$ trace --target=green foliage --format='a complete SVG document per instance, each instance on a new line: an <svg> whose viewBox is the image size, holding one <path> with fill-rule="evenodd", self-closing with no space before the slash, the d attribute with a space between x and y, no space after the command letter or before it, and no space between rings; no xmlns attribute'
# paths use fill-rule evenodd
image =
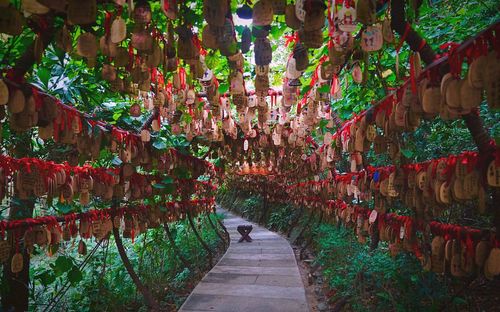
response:
<svg viewBox="0 0 500 312"><path fill-rule="evenodd" d="M89 257L87 265L81 270L80 266L85 257L77 254L75 248L70 248L61 255L53 259L49 258L43 253L36 249L32 258L31 273L35 290L33 294L33 308L40 304L47 304L68 282L71 286L57 306L64 307L64 311L112 311L139 310L144 304L141 297L136 291L135 286L124 268L113 240L108 243L103 243L97 250L95 254ZM123 239L127 254L133 266L143 282L149 287L154 295L164 306L168 305L179 307L187 296L199 277L197 273L183 266L166 237L163 229L152 229L136 238L133 244L131 240ZM196 268L205 266L207 257L206 252L197 241L186 220L169 224L177 245L181 248L184 257ZM216 250L220 245L220 240L208 223L205 217L201 217L194 221L202 237L212 250ZM87 241L89 252L96 246L95 242ZM163 182L170 182L167 177Z"/></svg>
<svg viewBox="0 0 500 312"><path fill-rule="evenodd" d="M327 224L323 224L316 229L316 248L318 252L316 260L323 268L323 274L334 294L330 300L334 301L343 298L349 298L348 303L352 311L429 311L450 310L463 308L464 299L452 295L449 288L442 279L432 272L423 272L418 260L412 254L400 253L394 259L390 257L386 247L382 246L371 252L366 244L358 244L351 230Z"/></svg>
<svg viewBox="0 0 500 312"><path fill-rule="evenodd" d="M285 232L289 228L293 221L297 218L298 210L295 206L289 205L284 205L280 205L272 206L272 211L269 218L267 222L267 226L274 231L281 232Z"/></svg>

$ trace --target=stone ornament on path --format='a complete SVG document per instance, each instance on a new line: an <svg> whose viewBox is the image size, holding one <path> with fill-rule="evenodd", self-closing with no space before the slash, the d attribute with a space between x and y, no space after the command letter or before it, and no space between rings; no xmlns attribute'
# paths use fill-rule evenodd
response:
<svg viewBox="0 0 500 312"><path fill-rule="evenodd" d="M241 237L238 242L240 243L244 241L251 242L252 242L252 238L249 235L253 228L252 225L240 225L237 227L237 231L241 234L242 237Z"/></svg>

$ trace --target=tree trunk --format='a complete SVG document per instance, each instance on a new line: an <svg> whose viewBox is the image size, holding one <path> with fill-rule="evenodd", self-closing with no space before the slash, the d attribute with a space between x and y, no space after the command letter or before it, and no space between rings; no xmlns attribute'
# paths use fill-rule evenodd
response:
<svg viewBox="0 0 500 312"><path fill-rule="evenodd" d="M263 194L262 193L263 201L263 206L262 213L259 220L259 224L260 224L264 225L267 217L269 207L268 206L267 191L265 187Z"/></svg>
<svg viewBox="0 0 500 312"><path fill-rule="evenodd" d="M193 222L191 213L190 213L188 209L187 217L189 218L187 218L191 228L193 231L195 236L207 253L209 260L210 267L214 266L213 265L213 257L212 252L209 247L206 243L201 237L198 232Z"/></svg>
<svg viewBox="0 0 500 312"><path fill-rule="evenodd" d="M373 229L370 233L370 250L374 250L377 248L380 241L379 231L378 226L378 220L376 220L372 225Z"/></svg>
<svg viewBox="0 0 500 312"><path fill-rule="evenodd" d="M164 223L164 229L171 246L173 248L174 252L176 255L186 268L192 270L192 267L187 259L182 255L181 251L176 244L172 234L169 227L168 223Z"/></svg>
<svg viewBox="0 0 500 312"><path fill-rule="evenodd" d="M212 221L210 217L210 213L206 213L206 216L208 220L211 227L215 233L219 238L223 244L224 250L226 246L226 241L219 232L219 231L215 225Z"/></svg>
<svg viewBox="0 0 500 312"><path fill-rule="evenodd" d="M298 224L303 215L304 211L304 208L302 208L299 210L299 214L296 219L292 221L292 223L289 228L287 232L287 236L289 239L293 230Z"/></svg>
<svg viewBox="0 0 500 312"><path fill-rule="evenodd" d="M25 230L19 229L6 232L8 239L11 243L11 253L10 258L7 263L3 266L3 275L6 286L2 294L2 304L3 310L8 311L12 310L18 312L27 311L29 307L29 284L30 280L29 275L30 257L26 249L22 245L20 251L23 256L23 267L22 271L16 274L11 272L10 262L16 250L16 237L22 236ZM13 200L11 203L9 215L9 220L29 218L33 216L34 205L35 203L34 199L22 200L16 198L19 204L15 204Z"/></svg>
<svg viewBox="0 0 500 312"><path fill-rule="evenodd" d="M29 274L30 262L30 257L22 245L21 251L23 255L23 270L16 274L11 273L10 265L4 265L3 277L5 285L2 289L2 304L3 310L27 311L29 307L29 288L30 278ZM36 61L34 51L34 41L24 52L12 69L12 79L18 81L22 80L27 72L32 68ZM32 217L35 204L35 198L31 197L27 200L19 200L19 204L11 202L9 214L9 220L28 218ZM48 15L44 17L48 27L45 31L41 32L41 37L44 51L52 40L54 32L53 25L53 17ZM7 236L12 242L12 252L8 262L9 263L16 248L14 239L12 239L12 232L8 231ZM31 136L28 136L21 145L25 147L31 146ZM23 149L24 151L15 157L25 157L29 156L29 150Z"/></svg>
<svg viewBox="0 0 500 312"><path fill-rule="evenodd" d="M147 305L151 311L159 311L160 309L158 302L155 300L150 291L142 282L134 270L132 264L128 258L127 254L122 242L118 228L113 225L113 233L118 251L121 259L128 273L132 279L137 288L142 294Z"/></svg>
<svg viewBox="0 0 500 312"><path fill-rule="evenodd" d="M291 243L296 244L300 243L301 240L303 235L304 235L306 228L308 228L310 223L314 217L315 215L314 211L311 211L309 215L307 220L296 239Z"/></svg>
<svg viewBox="0 0 500 312"><path fill-rule="evenodd" d="M306 242L302 247L299 254L299 259L303 260L304 253L313 241L314 239L314 234L311 229L311 231L310 235L308 238ZM323 220L323 210L322 211L321 209L320 214L318 221L316 226L322 225L321 224Z"/></svg>
<svg viewBox="0 0 500 312"><path fill-rule="evenodd" d="M225 233L228 244L228 248L230 244L230 235L225 226L217 217L216 219L217 223L220 225L224 232ZM216 209L214 205L213 213L216 214Z"/></svg>

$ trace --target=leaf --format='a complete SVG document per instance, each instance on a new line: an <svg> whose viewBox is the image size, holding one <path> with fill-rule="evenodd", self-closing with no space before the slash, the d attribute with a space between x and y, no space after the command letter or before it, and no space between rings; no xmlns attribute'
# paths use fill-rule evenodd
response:
<svg viewBox="0 0 500 312"><path fill-rule="evenodd" d="M187 169L178 167L174 169L174 174L177 178L182 179L186 179L190 178L191 174L190 173Z"/></svg>
<svg viewBox="0 0 500 312"><path fill-rule="evenodd" d="M57 202L55 206L56 210L62 213L62 214L66 214L72 211L73 211L73 206L69 204L58 202Z"/></svg>
<svg viewBox="0 0 500 312"><path fill-rule="evenodd" d="M73 266L73 262L72 261L69 257L65 256L59 256L56 260L54 270L61 273L69 271Z"/></svg>
<svg viewBox="0 0 500 312"><path fill-rule="evenodd" d="M159 139L155 141L154 141L152 145L155 148L159 150L162 150L167 148L166 142L163 140Z"/></svg>
<svg viewBox="0 0 500 312"><path fill-rule="evenodd" d="M40 282L43 286L47 286L51 284L55 281L56 277L53 272L49 271L46 271L36 276L36 278L40 280Z"/></svg>
<svg viewBox="0 0 500 312"><path fill-rule="evenodd" d="M79 282L83 279L83 275L79 268L75 266L73 266L71 270L72 271L69 271L67 275L68 279L71 283L73 285Z"/></svg>
<svg viewBox="0 0 500 312"><path fill-rule="evenodd" d="M36 73L40 81L44 86L46 88L48 88L48 84L51 76L50 70L44 67L39 67Z"/></svg>
<svg viewBox="0 0 500 312"><path fill-rule="evenodd" d="M458 306L467 304L467 300L463 299L465 298L458 297L454 297L453 300L453 304Z"/></svg>
<svg viewBox="0 0 500 312"><path fill-rule="evenodd" d="M156 183L152 185L153 188L160 189L165 189L167 186L164 184L160 183Z"/></svg>
<svg viewBox="0 0 500 312"><path fill-rule="evenodd" d="M226 93L229 89L229 85L226 83L221 83L219 86L218 90L220 94L222 94Z"/></svg>
<svg viewBox="0 0 500 312"><path fill-rule="evenodd" d="M319 126L323 131L325 131L323 130L327 127L326 126L329 122L330 121L324 118L323 117L320 121Z"/></svg>
<svg viewBox="0 0 500 312"><path fill-rule="evenodd" d="M312 88L310 85L308 85L304 86L301 90L300 95L303 96Z"/></svg>
<svg viewBox="0 0 500 312"><path fill-rule="evenodd" d="M123 163L121 159L117 156L115 156L112 161L112 164L116 166L120 166Z"/></svg>
<svg viewBox="0 0 500 312"><path fill-rule="evenodd" d="M330 89L330 86L327 84L326 84L322 85L322 86L318 88L318 91L321 93L329 93Z"/></svg>
<svg viewBox="0 0 500 312"><path fill-rule="evenodd" d="M166 177L162 180L163 185L164 184L172 184L174 180L173 179L172 177L168 176Z"/></svg>
<svg viewBox="0 0 500 312"><path fill-rule="evenodd" d="M407 158L412 158L414 156L414 152L412 150L406 149L400 149L401 153Z"/></svg>
<svg viewBox="0 0 500 312"><path fill-rule="evenodd" d="M164 190L165 194L172 194L174 192L175 188L174 184L166 184Z"/></svg>

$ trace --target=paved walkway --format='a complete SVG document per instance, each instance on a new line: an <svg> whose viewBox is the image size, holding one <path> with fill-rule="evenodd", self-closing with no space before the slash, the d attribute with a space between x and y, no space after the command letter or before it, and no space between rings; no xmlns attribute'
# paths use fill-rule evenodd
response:
<svg viewBox="0 0 500 312"><path fill-rule="evenodd" d="M211 311L226 312L272 312L276 311L297 312L309 312L304 289L293 251L288 242L279 235L257 225L253 224L253 230L250 234L254 242L237 243L241 236L236 229L237 225L249 224L249 222L226 211L219 208L218 211L226 215L224 223L230 233L231 243L226 253L219 262L198 284L182 306L180 311L191 312Z"/></svg>

